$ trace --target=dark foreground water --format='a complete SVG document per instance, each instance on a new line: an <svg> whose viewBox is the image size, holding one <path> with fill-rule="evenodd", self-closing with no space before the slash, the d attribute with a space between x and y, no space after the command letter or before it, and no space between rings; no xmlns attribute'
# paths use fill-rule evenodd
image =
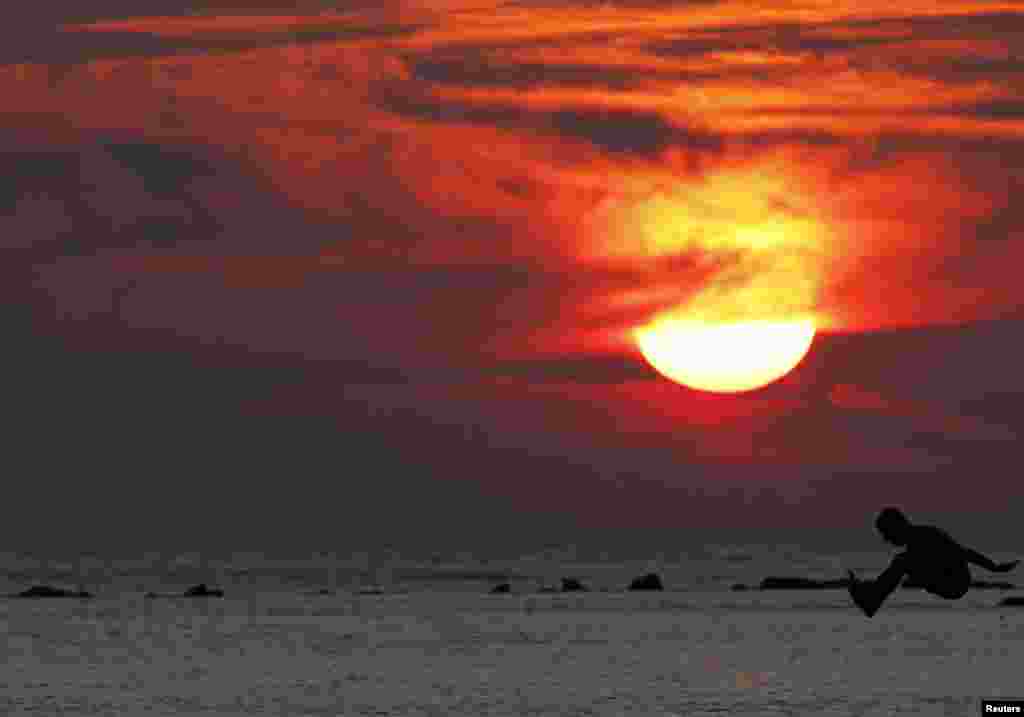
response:
<svg viewBox="0 0 1024 717"><path fill-rule="evenodd" d="M832 558L734 546L685 562L563 563L548 557L479 564L389 562L364 556L270 561L253 555L211 561L198 555L39 563L23 556L6 556L8 589L38 582L83 583L98 594L94 600L0 600L0 714L330 715L975 715L981 697L1015 696L1024 682L1024 612L993 607L1006 593L978 590L955 604L904 590L871 621L851 608L843 591L788 592L730 591L727 585L777 573L833 577L846 565L872 573L884 565L885 553L846 554ZM145 590L174 592L198 581L221 584L228 592L224 600L144 599ZM648 568L658 569L670 590L659 593L627 593L620 589L629 578ZM594 588L588 593L540 594L537 587L569 574ZM514 593L488 596L487 591L503 575L509 576Z"/></svg>

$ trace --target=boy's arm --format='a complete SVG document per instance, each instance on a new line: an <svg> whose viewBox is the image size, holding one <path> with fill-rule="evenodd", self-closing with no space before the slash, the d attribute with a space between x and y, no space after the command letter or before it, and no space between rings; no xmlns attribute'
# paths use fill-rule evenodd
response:
<svg viewBox="0 0 1024 717"><path fill-rule="evenodd" d="M967 562L980 566L990 571L996 572L998 567L996 563L987 557L970 548L963 548L963 554Z"/></svg>
<svg viewBox="0 0 1024 717"><path fill-rule="evenodd" d="M1018 565L1020 561L1014 561L997 564L989 558L969 548L964 548L963 551L964 558L969 562L983 567L992 572L1008 572L1014 569Z"/></svg>

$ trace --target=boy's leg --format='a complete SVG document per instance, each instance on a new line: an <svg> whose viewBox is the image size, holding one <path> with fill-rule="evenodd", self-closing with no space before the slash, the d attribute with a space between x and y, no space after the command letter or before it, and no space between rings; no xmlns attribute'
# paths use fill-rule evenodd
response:
<svg viewBox="0 0 1024 717"><path fill-rule="evenodd" d="M888 568L873 581L868 581L857 584L851 588L851 592L856 602L869 617L873 616L888 597L899 585L908 572L909 564L909 558L905 552L896 555Z"/></svg>
<svg viewBox="0 0 1024 717"><path fill-rule="evenodd" d="M968 592L971 582L970 572L966 564L950 564L935 568L913 566L908 575L908 580L913 580L930 593L946 599L958 599L962 597Z"/></svg>

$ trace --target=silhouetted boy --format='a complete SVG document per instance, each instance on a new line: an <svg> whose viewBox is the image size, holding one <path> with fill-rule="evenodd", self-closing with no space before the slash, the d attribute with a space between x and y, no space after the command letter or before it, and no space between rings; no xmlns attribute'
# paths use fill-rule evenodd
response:
<svg viewBox="0 0 1024 717"><path fill-rule="evenodd" d="M912 524L898 508L888 507L881 511L874 523L886 542L907 548L896 555L887 569L875 581L861 581L849 570L850 582L849 591L855 603L871 618L889 595L907 578L934 595L953 600L964 596L972 583L968 564L973 563L994 572L1008 572L1017 566L1020 560L999 564L973 550L961 546L945 532L936 527Z"/></svg>

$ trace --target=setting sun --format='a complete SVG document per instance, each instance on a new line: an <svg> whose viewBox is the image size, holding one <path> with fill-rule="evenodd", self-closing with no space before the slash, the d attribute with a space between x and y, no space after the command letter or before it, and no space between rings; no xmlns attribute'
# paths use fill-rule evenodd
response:
<svg viewBox="0 0 1024 717"><path fill-rule="evenodd" d="M654 369L669 379L695 389L714 392L731 393L756 389L780 378L793 369L808 352L815 334L815 323L810 319L786 321L758 320L729 323L709 323L673 316L656 320L635 331L634 336L642 354Z"/></svg>

